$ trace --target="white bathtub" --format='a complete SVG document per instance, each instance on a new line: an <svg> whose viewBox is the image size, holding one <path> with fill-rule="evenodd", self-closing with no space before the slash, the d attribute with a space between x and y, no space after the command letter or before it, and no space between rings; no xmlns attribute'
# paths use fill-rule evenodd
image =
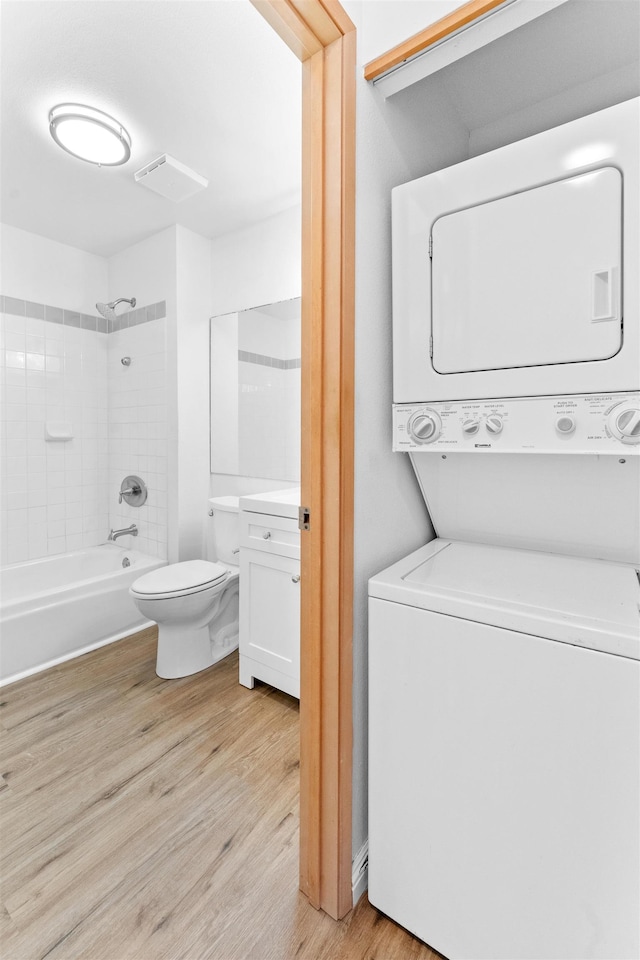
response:
<svg viewBox="0 0 640 960"><path fill-rule="evenodd" d="M164 565L164 561L112 544L105 544L66 554L0 567L0 686L117 640L148 625L135 606L128 593L129 586L144 573Z"/></svg>

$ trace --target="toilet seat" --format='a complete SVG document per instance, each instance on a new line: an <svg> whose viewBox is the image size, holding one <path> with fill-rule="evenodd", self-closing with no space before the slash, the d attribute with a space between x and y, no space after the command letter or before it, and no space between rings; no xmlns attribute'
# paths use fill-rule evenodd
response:
<svg viewBox="0 0 640 960"><path fill-rule="evenodd" d="M147 600L158 599L169 599L196 594L222 584L229 576L229 570L220 563L200 560L192 560L167 565L144 575L134 582L130 588L130 594Z"/></svg>

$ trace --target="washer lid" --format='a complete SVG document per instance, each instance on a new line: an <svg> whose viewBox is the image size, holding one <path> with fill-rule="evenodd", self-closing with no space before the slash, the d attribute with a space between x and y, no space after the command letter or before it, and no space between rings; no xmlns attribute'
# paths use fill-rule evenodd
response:
<svg viewBox="0 0 640 960"><path fill-rule="evenodd" d="M191 560L168 565L155 570L141 577L132 584L131 590L137 594L144 595L153 595L166 594L201 589L214 584L225 578L227 574L227 568L219 563L200 560Z"/></svg>
<svg viewBox="0 0 640 960"><path fill-rule="evenodd" d="M640 576L633 565L462 542L437 539L370 580L369 595L445 614L640 660Z"/></svg>

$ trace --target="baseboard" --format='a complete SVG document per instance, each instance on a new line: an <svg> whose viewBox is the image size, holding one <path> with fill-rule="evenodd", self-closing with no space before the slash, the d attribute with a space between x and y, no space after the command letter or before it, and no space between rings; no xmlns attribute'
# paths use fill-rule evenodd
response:
<svg viewBox="0 0 640 960"><path fill-rule="evenodd" d="M361 847L353 861L352 868L352 890L353 906L355 907L357 903L368 887L368 838Z"/></svg>

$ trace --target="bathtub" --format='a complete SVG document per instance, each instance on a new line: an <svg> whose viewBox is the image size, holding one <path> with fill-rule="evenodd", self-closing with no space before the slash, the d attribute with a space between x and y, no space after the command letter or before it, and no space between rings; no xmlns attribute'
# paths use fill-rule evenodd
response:
<svg viewBox="0 0 640 960"><path fill-rule="evenodd" d="M150 625L139 613L128 593L129 586L144 573L164 565L164 561L109 543L66 554L0 567L0 686L82 654Z"/></svg>

